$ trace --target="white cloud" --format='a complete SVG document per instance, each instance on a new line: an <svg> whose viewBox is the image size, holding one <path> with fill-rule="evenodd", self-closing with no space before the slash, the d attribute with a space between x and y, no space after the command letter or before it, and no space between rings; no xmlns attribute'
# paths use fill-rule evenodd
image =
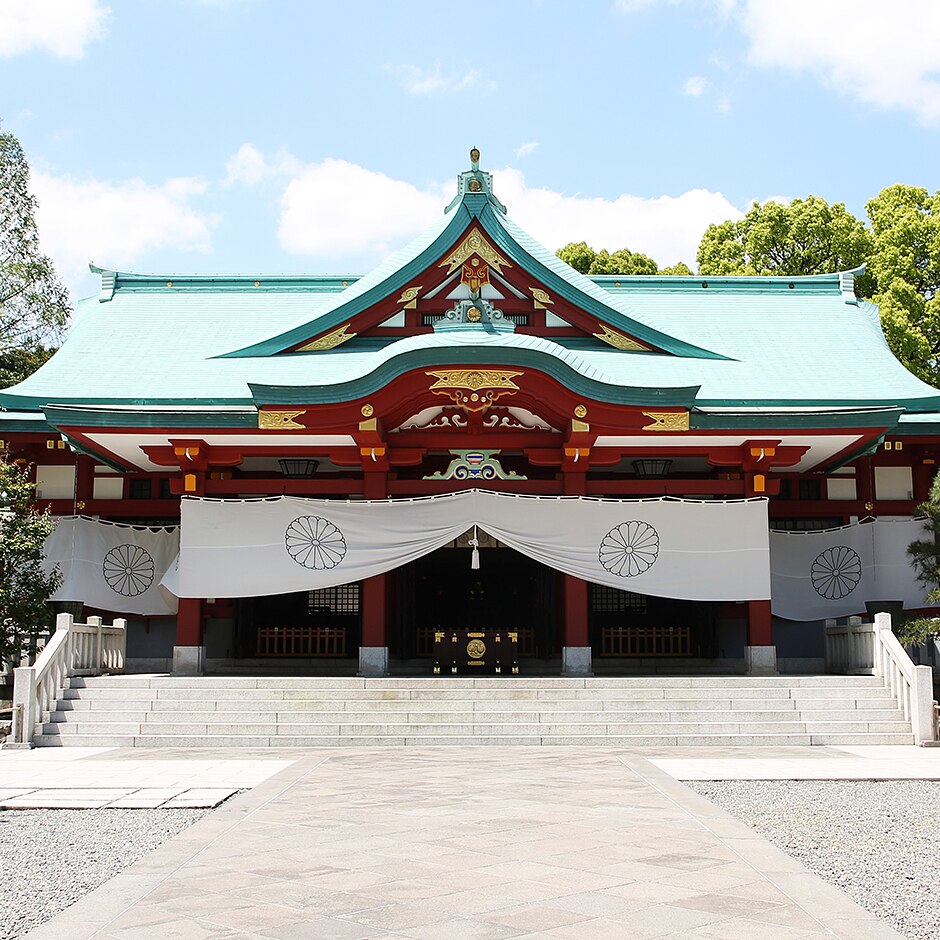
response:
<svg viewBox="0 0 940 940"><path fill-rule="evenodd" d="M375 259L398 248L440 216L448 200L442 186L421 190L411 184L342 160L332 158L305 167L285 188L281 201L282 212L278 234L281 245L287 251L331 260L372 255Z"/></svg>
<svg viewBox="0 0 940 940"><path fill-rule="evenodd" d="M520 146L516 151L516 157L520 158L524 157L533 152L539 147L539 141L530 141L522 144Z"/></svg>
<svg viewBox="0 0 940 940"><path fill-rule="evenodd" d="M149 252L167 248L179 251L206 252L211 250L210 229L216 220L193 203L207 188L205 182L192 178L175 178L156 185L135 178L116 182L75 178L34 171L31 175L31 187L38 200L37 222L43 251L52 257L62 279L71 285L86 279L88 261L93 260L105 266L124 267L135 264Z"/></svg>
<svg viewBox="0 0 940 940"><path fill-rule="evenodd" d="M424 69L413 64L387 65L386 70L397 77L403 88L410 94L419 95L460 92L468 89L475 88L489 92L496 88L496 83L483 77L482 73L477 69L471 68L461 72L444 73L441 60L436 60L432 69Z"/></svg>
<svg viewBox="0 0 940 940"><path fill-rule="evenodd" d="M747 0L741 12L742 28L750 40L749 59L752 64L810 73L835 90L881 109L898 109L913 112L923 123L934 124L940 121L940 6L937 0L805 0Z"/></svg>
<svg viewBox="0 0 940 940"><path fill-rule="evenodd" d="M286 251L332 262L354 258L358 264L373 262L402 245L437 219L453 194L453 183L432 184L422 188L344 161L329 159L308 167L284 189L279 239ZM664 265L680 260L693 264L701 236L708 224L743 216L722 194L696 188L680 195L646 198L625 194L612 199L571 196L547 189L528 187L521 170L509 168L494 171L494 190L508 207L511 217L551 250L582 238L595 247L615 250L625 246L648 254Z"/></svg>
<svg viewBox="0 0 940 940"><path fill-rule="evenodd" d="M688 96L697 97L701 96L709 85L708 80L702 76L692 76L686 80L683 86L683 93Z"/></svg>
<svg viewBox="0 0 940 940"><path fill-rule="evenodd" d="M544 245L555 249L569 242L585 240L596 249L605 248L612 251L624 247L647 254L664 266L681 260L693 266L702 234L710 223L742 218L742 214L723 194L702 189L693 189L676 196L643 197L627 194L611 199L564 194L547 189L529 188L521 171L507 168L495 174L494 186L500 199L507 205L512 218Z"/></svg>
<svg viewBox="0 0 940 940"><path fill-rule="evenodd" d="M300 172L302 165L295 157L283 150L276 153L273 159L269 161L261 151L251 143L243 143L239 149L225 164L226 176L221 185L228 187L237 184L253 187L273 178L292 175Z"/></svg>
<svg viewBox="0 0 940 940"><path fill-rule="evenodd" d="M10 57L36 50L46 51L59 58L82 58L89 43L102 39L107 33L106 25L111 11L97 0L1 0L0 5L0 57Z"/></svg>

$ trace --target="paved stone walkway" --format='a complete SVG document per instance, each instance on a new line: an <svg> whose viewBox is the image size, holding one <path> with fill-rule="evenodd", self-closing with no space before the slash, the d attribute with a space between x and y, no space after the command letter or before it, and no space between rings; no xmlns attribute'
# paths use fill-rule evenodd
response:
<svg viewBox="0 0 940 940"><path fill-rule="evenodd" d="M722 810L692 792L636 752L587 748L387 748L296 752L296 761L249 792L239 795L29 936L35 940L94 937L121 940L212 938L428 938L434 940L477 938L710 938L733 940L835 937L863 940L900 936Z"/></svg>

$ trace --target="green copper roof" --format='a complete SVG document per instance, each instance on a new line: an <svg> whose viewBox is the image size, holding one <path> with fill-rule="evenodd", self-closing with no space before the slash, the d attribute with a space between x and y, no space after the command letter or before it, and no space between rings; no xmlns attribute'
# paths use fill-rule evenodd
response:
<svg viewBox="0 0 940 940"><path fill-rule="evenodd" d="M255 394L305 395L328 401L420 363L515 364L546 370L573 387L607 401L692 401L699 408L901 408L920 413L940 412L940 394L905 370L887 348L874 305L855 300L849 273L797 278L583 277L513 224L486 188L483 192L464 191L437 224L365 277L131 275L102 269L102 295L79 303L69 339L52 359L20 385L0 393L0 408L37 414L48 404L89 406L252 406ZM475 218L500 252L544 282L549 290L615 328L664 349L666 353L618 351L591 338L557 341L514 333L490 334L481 329L349 343L327 352L279 354L284 348L346 322L354 312L409 284L411 275L439 258ZM717 426L732 419L710 413L701 426Z"/></svg>

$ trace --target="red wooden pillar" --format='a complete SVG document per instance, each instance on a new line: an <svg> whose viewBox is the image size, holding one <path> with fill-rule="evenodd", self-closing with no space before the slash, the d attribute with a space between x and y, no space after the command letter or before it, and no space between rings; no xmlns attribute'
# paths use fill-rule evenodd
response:
<svg viewBox="0 0 940 940"><path fill-rule="evenodd" d="M579 676L592 675L592 652L589 639L589 627L588 582L567 574L563 576L564 592L564 639L562 651L562 674L568 676Z"/></svg>
<svg viewBox="0 0 940 940"><path fill-rule="evenodd" d="M585 647L589 646L588 631L588 582L570 575L564 576L564 647Z"/></svg>
<svg viewBox="0 0 940 940"><path fill-rule="evenodd" d="M770 600L747 601L747 636L745 650L745 658L748 674L776 674L776 648L773 644L771 602Z"/></svg>
<svg viewBox="0 0 940 940"><path fill-rule="evenodd" d="M198 598L180 598L177 616L177 630L176 641L173 652L173 672L181 674L193 674L202 672L204 665L204 644L203 601Z"/></svg>
<svg viewBox="0 0 940 940"><path fill-rule="evenodd" d="M89 457L79 454L76 458L76 488L75 492L76 504L76 511L81 512L94 498L94 461Z"/></svg>
<svg viewBox="0 0 940 940"><path fill-rule="evenodd" d="M772 634L771 600L747 601L747 642L749 646L768 646L773 645Z"/></svg>
<svg viewBox="0 0 940 940"><path fill-rule="evenodd" d="M386 612L387 574L381 574L362 580L361 585L361 598L360 602L362 638L361 645L365 647L387 647L387 619Z"/></svg>
<svg viewBox="0 0 940 940"><path fill-rule="evenodd" d="M388 674L388 611L387 606L388 574L380 574L363 580L361 584L360 603L361 625L361 639L359 653L359 674L363 676L382 676ZM370 471L366 466L364 470L364 485L363 494L366 499L386 499L388 494L387 470Z"/></svg>

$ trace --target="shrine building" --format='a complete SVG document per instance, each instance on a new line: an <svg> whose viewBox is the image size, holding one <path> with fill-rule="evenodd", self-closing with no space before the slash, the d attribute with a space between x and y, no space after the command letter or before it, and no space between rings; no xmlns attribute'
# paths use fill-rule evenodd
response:
<svg viewBox="0 0 940 940"><path fill-rule="evenodd" d="M141 275L98 268L100 293L80 302L69 337L49 362L19 385L0 392L0 449L34 475L39 505L60 519L47 551L64 575L55 602L72 611L129 618L128 663L139 670L210 671L273 661L327 674L431 673L436 639L449 630L513 632L520 674L663 671L662 661L763 673L822 671L824 621L886 608L922 609L927 603L904 555L940 456L940 393L905 370L886 345L876 306L855 296L852 271L804 277L583 276L513 223L475 151L438 223L366 276Z"/></svg>

